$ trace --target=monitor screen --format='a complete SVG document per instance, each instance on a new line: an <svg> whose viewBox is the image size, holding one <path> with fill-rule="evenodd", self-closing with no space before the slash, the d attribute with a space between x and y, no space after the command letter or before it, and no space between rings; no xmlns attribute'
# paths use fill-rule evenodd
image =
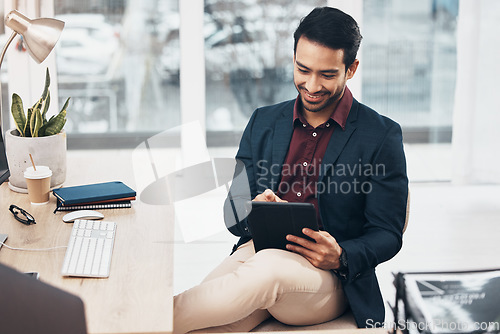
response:
<svg viewBox="0 0 500 334"><path fill-rule="evenodd" d="M10 175L6 156L5 150L5 146L3 138L3 132L0 124L0 184L2 184L9 176Z"/></svg>

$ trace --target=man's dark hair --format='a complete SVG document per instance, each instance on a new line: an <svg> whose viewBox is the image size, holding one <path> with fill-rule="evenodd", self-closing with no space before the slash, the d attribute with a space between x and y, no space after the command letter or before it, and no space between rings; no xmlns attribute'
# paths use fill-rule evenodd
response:
<svg viewBox="0 0 500 334"><path fill-rule="evenodd" d="M357 22L349 15L335 8L327 7L317 7L310 12L307 16L302 19L294 34L294 55L296 52L298 40L303 36L312 41L332 49L340 49L344 50L344 63L347 71L348 67L354 62L362 39Z"/></svg>

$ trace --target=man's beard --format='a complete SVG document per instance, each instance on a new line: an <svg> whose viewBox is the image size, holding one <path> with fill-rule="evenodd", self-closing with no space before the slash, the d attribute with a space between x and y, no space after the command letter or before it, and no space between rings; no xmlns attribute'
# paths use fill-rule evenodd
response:
<svg viewBox="0 0 500 334"><path fill-rule="evenodd" d="M319 112L330 106L336 102L338 100L339 100L343 92L343 90L339 92L328 98L325 102L319 103L313 103L305 100L304 95L306 94L306 90L300 86L296 89L298 90L301 97L301 101L304 109L311 112Z"/></svg>

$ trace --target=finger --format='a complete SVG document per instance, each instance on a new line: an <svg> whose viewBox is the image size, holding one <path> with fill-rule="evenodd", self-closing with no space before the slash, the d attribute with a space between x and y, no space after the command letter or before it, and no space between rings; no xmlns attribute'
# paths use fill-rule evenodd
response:
<svg viewBox="0 0 500 334"><path fill-rule="evenodd" d="M303 233L307 236L315 240L317 244L325 240L326 238L326 236L322 234L322 231L315 231L311 229L307 228L303 228L305 229L302 229L302 233Z"/></svg>
<svg viewBox="0 0 500 334"><path fill-rule="evenodd" d="M267 189L262 193L257 195L253 200L254 201L273 201L274 194L271 189Z"/></svg>
<svg viewBox="0 0 500 334"><path fill-rule="evenodd" d="M260 194L256 196L253 200L254 201L265 201L265 196L264 198L263 194Z"/></svg>
<svg viewBox="0 0 500 334"><path fill-rule="evenodd" d="M287 235L286 238L289 241L297 244L301 246L310 250L315 250L315 249L317 245L315 242L293 235Z"/></svg>
<svg viewBox="0 0 500 334"><path fill-rule="evenodd" d="M266 201L272 202L276 202L276 197L277 197L272 190L268 189L266 189L263 193L266 199Z"/></svg>
<svg viewBox="0 0 500 334"><path fill-rule="evenodd" d="M291 244L287 244L286 247L287 249L291 251L299 254L303 256L309 260L311 262L315 254L315 253L310 250L306 248Z"/></svg>
<svg viewBox="0 0 500 334"><path fill-rule="evenodd" d="M264 192L256 196L253 200L253 201L257 201L276 202L289 202L285 200L283 200L276 195L271 189L266 189Z"/></svg>

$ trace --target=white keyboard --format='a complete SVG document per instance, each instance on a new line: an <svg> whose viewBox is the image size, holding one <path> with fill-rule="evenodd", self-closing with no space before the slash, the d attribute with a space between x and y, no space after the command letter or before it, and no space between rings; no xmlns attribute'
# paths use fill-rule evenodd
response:
<svg viewBox="0 0 500 334"><path fill-rule="evenodd" d="M63 276L96 277L109 277L110 267L116 228L116 223L112 222L96 220L75 220L66 252L64 261L61 272Z"/></svg>

